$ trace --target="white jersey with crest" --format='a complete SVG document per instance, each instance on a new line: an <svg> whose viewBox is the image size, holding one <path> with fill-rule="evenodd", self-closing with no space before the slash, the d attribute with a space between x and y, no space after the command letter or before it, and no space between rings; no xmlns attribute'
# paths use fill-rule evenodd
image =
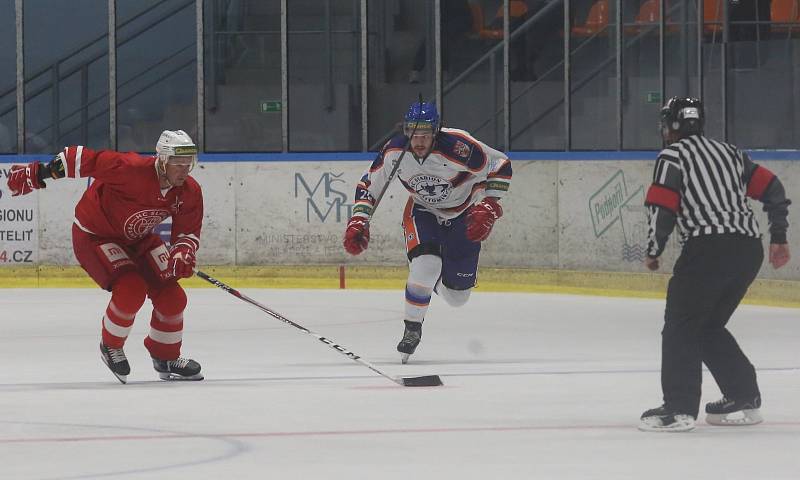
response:
<svg viewBox="0 0 800 480"><path fill-rule="evenodd" d="M473 204L488 196L501 198L508 190L512 174L511 163L505 154L486 145L473 137L467 131L451 128L442 128L435 141L431 153L423 160L417 160L411 151L402 156L407 139L404 135L397 135L388 142L357 185L353 215L370 218L376 198L389 180L389 176L397 159L403 157L396 176L409 193L414 203L443 220L457 217Z"/></svg>

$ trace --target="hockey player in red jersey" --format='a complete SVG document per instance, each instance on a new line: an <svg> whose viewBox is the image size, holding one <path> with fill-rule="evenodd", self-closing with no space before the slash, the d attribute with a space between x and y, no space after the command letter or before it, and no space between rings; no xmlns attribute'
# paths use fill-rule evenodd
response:
<svg viewBox="0 0 800 480"><path fill-rule="evenodd" d="M506 155L481 142L464 130L452 128L441 128L439 116L434 103L416 102L411 105L404 118L403 134L398 134L389 141L365 173L356 189L353 215L346 228L343 244L348 254L357 255L367 249L369 241L369 221L377 202L385 188L392 180L393 164L398 161L397 178L410 194L402 217L409 269L405 292L404 334L397 348L405 364L420 343L423 322L429 306L432 293L436 293L451 306L462 306L468 301L471 290L476 284L481 243L489 237L495 222L504 214L499 201L508 191L512 175L512 165Z"/></svg>
<svg viewBox="0 0 800 480"><path fill-rule="evenodd" d="M167 131L162 133L157 143L155 157L107 150L96 151L82 146L68 146L48 163L34 162L25 166L16 165L11 168L8 184L13 196L24 195L46 187L45 180L64 178L94 177L94 181L77 204L72 229L73 249L79 264L100 287L113 293L102 320L101 358L120 382L126 383L130 368L123 347L137 313L148 296L153 305L149 334L143 342L161 379L202 380L201 367L197 361L180 357L186 294L176 280L192 276L203 217L202 190L189 173L197 162L197 147L185 131ZM152 230L168 217L172 217L172 234L169 248Z"/></svg>

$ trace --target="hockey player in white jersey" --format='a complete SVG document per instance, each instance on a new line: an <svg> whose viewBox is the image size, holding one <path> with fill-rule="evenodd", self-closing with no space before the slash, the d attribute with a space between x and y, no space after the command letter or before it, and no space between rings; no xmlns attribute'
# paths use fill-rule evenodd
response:
<svg viewBox="0 0 800 480"><path fill-rule="evenodd" d="M508 190L512 174L511 164L507 156L474 138L467 131L451 128L441 128L439 116L434 103L417 102L412 104L404 118L403 131L388 142L363 176L356 189L355 206L345 232L344 247L351 255L358 255L367 248L369 240L369 222L376 199L388 183L395 163L399 158L401 163L395 175L410 194L403 215L403 226L409 269L405 292L405 329L403 337L397 347L404 364L421 341L422 325L434 291L451 306L461 306L466 303L477 280L477 271L481 242L489 236L495 221L504 214L499 202Z"/></svg>

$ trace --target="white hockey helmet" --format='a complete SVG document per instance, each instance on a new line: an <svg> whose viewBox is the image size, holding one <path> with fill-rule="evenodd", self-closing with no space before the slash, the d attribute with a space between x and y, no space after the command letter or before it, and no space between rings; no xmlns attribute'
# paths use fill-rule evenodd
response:
<svg viewBox="0 0 800 480"><path fill-rule="evenodd" d="M159 173L165 173L166 163L173 157L187 157L191 159L191 164L190 171L193 169L197 162L198 147L194 143L190 136L182 130L171 131L165 129L161 134L156 145L156 154L158 158L158 167Z"/></svg>

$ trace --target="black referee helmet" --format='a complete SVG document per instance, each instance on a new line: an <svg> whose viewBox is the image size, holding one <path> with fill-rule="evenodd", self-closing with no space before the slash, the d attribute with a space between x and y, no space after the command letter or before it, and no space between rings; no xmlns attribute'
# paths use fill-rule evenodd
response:
<svg viewBox="0 0 800 480"><path fill-rule="evenodd" d="M661 128L662 134L666 139L669 134L677 134L677 138L681 138L692 135L699 135L703 133L704 117L704 111L702 103L699 99L692 97L679 97L675 96L670 98L661 110Z"/></svg>

